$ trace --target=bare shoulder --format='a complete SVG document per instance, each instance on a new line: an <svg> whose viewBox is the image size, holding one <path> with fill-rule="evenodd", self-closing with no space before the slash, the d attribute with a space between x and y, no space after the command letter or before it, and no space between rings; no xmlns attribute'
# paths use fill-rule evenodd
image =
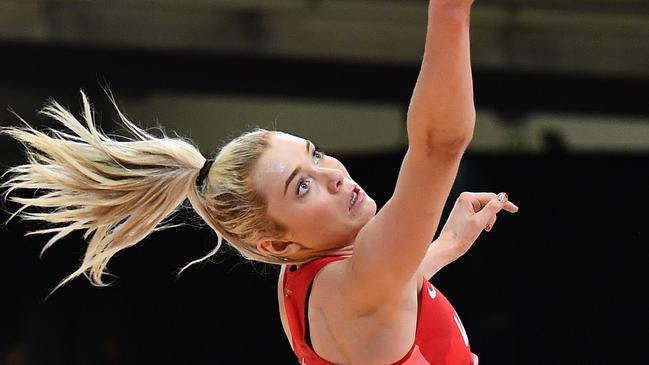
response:
<svg viewBox="0 0 649 365"><path fill-rule="evenodd" d="M374 312L376 308L367 308L366 301L362 298L363 292L357 292L354 283L350 280L353 270L353 261L352 256L344 259L333 262L325 266L314 278L311 294L317 304L323 305L336 303L339 306L344 306L349 313L361 316L367 314L366 312ZM392 302L400 302L405 296L406 298L415 286L419 292L423 279L421 268L419 268L408 284L403 287L406 290L394 292L392 296L386 297L384 304Z"/></svg>
<svg viewBox="0 0 649 365"><path fill-rule="evenodd" d="M350 284L350 278L351 268L353 261L350 256L341 260L332 262L322 268L316 275L313 280L311 295L311 301L312 305L322 308L329 308L336 307L335 311L339 313L341 310L349 315L353 315L357 306L355 306L355 298L353 289Z"/></svg>
<svg viewBox="0 0 649 365"><path fill-rule="evenodd" d="M412 346L416 326L417 306L417 295L421 289L421 280L413 280L401 296L396 296L371 312L364 314L358 312L358 299L349 294L354 291L349 284L348 276L351 259L347 258L326 264L314 278L308 306L310 333L313 347L318 355L335 363L392 363L403 357ZM284 265L279 273L278 288L278 297L280 316L286 336L292 348L292 338L285 311L283 285L286 267Z"/></svg>
<svg viewBox="0 0 649 365"><path fill-rule="evenodd" d="M352 260L349 258L327 264L314 279L309 306L309 317L312 343L316 352L324 358L336 363L392 363L402 358L412 346L416 326L418 287L415 280L406 285L406 289L385 301L380 307L373 308L369 311L363 311L365 300L354 293L347 276Z"/></svg>
<svg viewBox="0 0 649 365"><path fill-rule="evenodd" d="M317 287L319 292L328 292L332 289L342 289L341 285L343 285L346 281L346 276L348 272L348 268L351 264L351 256L343 259L331 262L324 266L316 275L313 280L313 288Z"/></svg>

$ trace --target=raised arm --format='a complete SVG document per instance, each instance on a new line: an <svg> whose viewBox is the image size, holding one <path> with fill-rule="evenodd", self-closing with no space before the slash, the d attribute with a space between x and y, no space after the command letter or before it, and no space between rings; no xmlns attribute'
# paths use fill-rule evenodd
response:
<svg viewBox="0 0 649 365"><path fill-rule="evenodd" d="M420 72L412 96L408 112L408 133L410 150L426 150L443 148L450 153L463 152L472 137L475 118L475 111L473 99L473 88L470 58L469 31L470 8L473 1L463 0L431 0L429 5L427 31L425 49Z"/></svg>
<svg viewBox="0 0 649 365"><path fill-rule="evenodd" d="M461 158L472 137L475 115L474 110L469 48L469 16L472 1L460 0L430 0L425 52L420 72L409 107L407 121L409 146L403 161L393 196L373 219L358 234L351 262L345 273L345 287L351 289L345 294L353 296L351 303L358 306L359 311L371 310L389 296L402 291L413 277L424 257L438 225L443 207L453 184Z"/></svg>

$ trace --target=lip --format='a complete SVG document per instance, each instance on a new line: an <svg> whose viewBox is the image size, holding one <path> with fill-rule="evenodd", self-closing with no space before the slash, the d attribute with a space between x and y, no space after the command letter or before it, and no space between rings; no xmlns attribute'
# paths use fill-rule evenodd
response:
<svg viewBox="0 0 649 365"><path fill-rule="evenodd" d="M360 203L362 203L365 197L365 193L360 187L356 187L352 192L353 195L353 191L357 191L357 196L356 200L349 210L351 211L360 206Z"/></svg>

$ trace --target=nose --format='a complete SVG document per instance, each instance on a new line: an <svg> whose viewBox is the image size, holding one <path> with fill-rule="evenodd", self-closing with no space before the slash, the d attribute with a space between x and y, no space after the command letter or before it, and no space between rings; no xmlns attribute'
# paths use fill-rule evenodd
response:
<svg viewBox="0 0 649 365"><path fill-rule="evenodd" d="M326 178L327 180L327 189L332 193L337 193L343 185L344 177L344 173L340 170L336 169L322 168L321 170Z"/></svg>

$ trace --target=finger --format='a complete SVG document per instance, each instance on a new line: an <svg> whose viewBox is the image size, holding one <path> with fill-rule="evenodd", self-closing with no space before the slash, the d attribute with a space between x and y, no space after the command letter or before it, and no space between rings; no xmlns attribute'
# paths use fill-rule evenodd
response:
<svg viewBox="0 0 649 365"><path fill-rule="evenodd" d="M485 228L486 233L487 232L490 232L493 228L497 219L497 215L494 215L492 219L488 222Z"/></svg>
<svg viewBox="0 0 649 365"><path fill-rule="evenodd" d="M484 207L488 204L488 202L497 197L497 195L493 193L482 193L464 192L459 196L458 200L463 201L472 206L474 212L478 212Z"/></svg>
<svg viewBox="0 0 649 365"><path fill-rule="evenodd" d="M491 200L487 204L482 210L476 213L476 217L481 226L486 227L489 222L495 219L496 214L503 208L506 203L507 195L503 193L497 196L497 198Z"/></svg>
<svg viewBox="0 0 649 365"><path fill-rule="evenodd" d="M512 213L516 213L519 209L519 207L510 201L507 201L504 206L503 209L508 212Z"/></svg>
<svg viewBox="0 0 649 365"><path fill-rule="evenodd" d="M474 212L478 212L484 208L492 199L499 197L494 193L489 193L483 192L479 193L469 192L462 192L457 200L463 200L467 203L472 205ZM504 199L506 202L504 208L507 211L511 213L516 213L519 208L515 204L508 201L508 197L506 193L500 193L507 197Z"/></svg>

